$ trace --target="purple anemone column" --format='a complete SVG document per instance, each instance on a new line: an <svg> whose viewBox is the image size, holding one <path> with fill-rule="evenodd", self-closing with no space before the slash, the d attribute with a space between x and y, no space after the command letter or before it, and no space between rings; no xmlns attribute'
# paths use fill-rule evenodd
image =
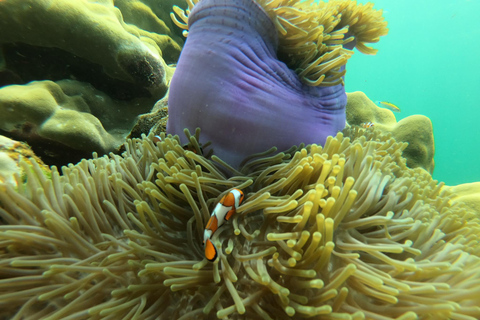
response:
<svg viewBox="0 0 480 320"><path fill-rule="evenodd" d="M276 28L263 9L254 0L201 0L193 9L189 16L189 33L170 86L169 101L169 118L167 126L167 133L177 134L185 141L183 129L188 128L192 133L197 127L201 128L201 143L211 140L215 154L235 167L247 156L275 146L282 150L301 143L324 143L328 135L334 135L345 127L345 115L346 95L343 85L324 87L314 87L303 84L295 73L279 60L276 53L278 44Z"/></svg>

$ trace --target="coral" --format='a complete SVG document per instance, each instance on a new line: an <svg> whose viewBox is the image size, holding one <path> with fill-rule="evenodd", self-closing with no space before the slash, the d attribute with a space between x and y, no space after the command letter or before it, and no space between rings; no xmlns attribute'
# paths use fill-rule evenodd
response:
<svg viewBox="0 0 480 320"><path fill-rule="evenodd" d="M184 41L182 40L181 36L174 34L176 28L169 16L170 11L172 6L176 4L184 4L184 1L172 0L167 1L145 0L114 0L115 6L121 11L123 19L125 22L124 28L130 33L138 36L142 41L147 42L154 47L161 55L164 60L168 63L176 63Z"/></svg>
<svg viewBox="0 0 480 320"><path fill-rule="evenodd" d="M0 135L0 182L9 184L15 187L24 182L26 175L19 164L21 160L27 163L32 161L36 162L46 175L49 175L50 169L42 161L42 160L35 155L28 145L24 143L12 140L4 136Z"/></svg>
<svg viewBox="0 0 480 320"><path fill-rule="evenodd" d="M434 169L434 157L435 151L432 122L428 117L421 115L412 115L401 120L397 123L393 112L387 109L379 107L373 102L362 92L355 92L351 93L347 93L348 102L346 108L346 116L348 124L353 125L360 125L363 123L372 122L377 129L392 133L394 138L399 141L408 142L408 146L402 155L407 159L407 165L411 168L415 168L420 167L432 174Z"/></svg>
<svg viewBox="0 0 480 320"><path fill-rule="evenodd" d="M463 203L477 212L480 213L480 182L475 182L473 183L467 183L454 186L446 187L455 195L451 198L453 202L459 202Z"/></svg>
<svg viewBox="0 0 480 320"><path fill-rule="evenodd" d="M188 40L184 47L169 89L169 117L167 125L167 133L181 134L184 128L194 129L198 127L202 128L202 139L213 141L214 153L236 168L245 156L276 146L281 151L302 143L324 143L327 137L344 128L346 97L343 82L346 62L353 53L352 49L356 46L364 52L375 53L365 44L378 41L379 37L387 33L386 24L380 12L372 9L371 5L358 5L353 1L339 1L322 2L290 0L271 1L235 0L189 1L189 8L185 12L177 7L173 8L179 18L174 18L177 25L188 30Z"/></svg>
<svg viewBox="0 0 480 320"><path fill-rule="evenodd" d="M138 116L137 120L128 138L139 138L142 134L146 134L153 133L154 135L158 135L163 132L166 132L166 128L168 117L168 94L165 97L157 102L149 113L142 114Z"/></svg>
<svg viewBox="0 0 480 320"><path fill-rule="evenodd" d="M174 70L173 64L177 62L184 40L169 16L172 4L186 5L184 0L155 1L151 0L77 0L26 0L22 1L0 1L0 27L3 31L0 35L0 86L19 85L10 89L23 96L31 94L31 81L54 81L64 88L65 80L77 80L67 85L78 94L84 93L88 84L92 87L87 94L95 92L97 99L93 96L85 97L85 102L94 104L87 107L82 101L81 128L85 132L76 132L73 141L71 128L59 134L59 128L49 127L48 132L56 132L53 136L45 136L46 127L41 127L42 135L18 134L2 128L2 133L16 139L23 139L36 148L36 152L50 164L63 165L90 156L92 151L109 152L123 143L133 126L133 118L139 114L149 112L155 103L165 95ZM63 112L65 122L69 122L74 114L65 115L73 104L69 103ZM35 106L15 113L28 112L43 107L36 101ZM24 117L33 118L39 115L23 115L15 122L22 122ZM3 108L15 108L10 100ZM51 112L51 106L44 106L44 113ZM87 108L91 108L92 116L86 115ZM56 112L57 121L60 113ZM66 144L69 148L64 150Z"/></svg>
<svg viewBox="0 0 480 320"><path fill-rule="evenodd" d="M120 10L113 5L113 1L97 1L81 0L77 1L59 0L50 1L42 0L28 0L20 2L0 2L0 25L4 31L0 37L0 43L9 43L20 42L41 47L53 47L61 49L103 66L108 74L115 78L130 82L135 82L160 95L166 91L166 65L160 54L164 51L173 50L179 52L180 48L168 35L158 35L139 28L133 25L128 25L123 22ZM128 8L136 5L136 1L120 1L124 4L134 2ZM162 31L169 32L166 25ZM138 7L132 14L139 10Z"/></svg>
<svg viewBox="0 0 480 320"><path fill-rule="evenodd" d="M386 126L390 127L396 125L396 119L392 111L387 109L378 107L375 103L368 98L363 92L357 91L358 92L347 93L347 98L346 115L348 124L353 125L359 125L363 123L372 122L378 127Z"/></svg>
<svg viewBox="0 0 480 320"><path fill-rule="evenodd" d="M27 183L16 191L8 185L0 185L0 215L7 224L0 226L0 307L5 317L64 319L132 318L153 319L292 319L318 316L324 319L476 319L480 317L478 285L480 278L479 218L460 203L452 204L449 193L423 170L407 168L401 154L407 145L377 131L352 129L345 132L352 140L340 134L327 140L324 147L313 145L286 153L258 155L247 160L239 172L234 170L228 179L216 168L224 163L214 155L211 161L201 155L197 135L187 137L192 145L185 151L177 137L163 137L155 146L151 138L127 140L123 156L111 154L62 168L62 175L53 167L51 178L46 178L35 163L27 172ZM219 249L219 259L211 264L203 257L202 234L211 210L222 196L233 187L242 189L246 196L233 219L219 230L212 239Z"/></svg>
<svg viewBox="0 0 480 320"><path fill-rule="evenodd" d="M120 102L114 101L88 84L72 80L63 80L58 82L46 81L31 82L25 85L11 85L0 89L0 129L18 138L36 142L33 145L42 157L48 158L51 162L58 158L64 159L64 164L75 160L80 155L87 157L94 151L104 154L112 151L124 143L124 138L129 132L138 113L143 108L132 109L129 102ZM135 104L140 101L136 99Z"/></svg>

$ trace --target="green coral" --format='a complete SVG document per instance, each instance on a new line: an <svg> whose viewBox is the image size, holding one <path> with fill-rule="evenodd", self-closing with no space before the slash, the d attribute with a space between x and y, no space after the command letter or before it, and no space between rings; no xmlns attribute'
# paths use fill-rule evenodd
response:
<svg viewBox="0 0 480 320"><path fill-rule="evenodd" d="M178 40L167 27L158 20L157 23L163 26L160 30L169 34L159 35L125 23L122 18L122 12L108 0L97 1L81 0L76 1L62 0L27 0L23 1L0 1L0 26L3 31L0 36L0 43L10 43L19 42L42 47L55 47L87 59L92 62L102 65L110 76L130 82L139 82L157 94L165 93L167 86L167 67L161 55L167 51L171 62L177 57L181 48ZM137 1L120 1L129 8L135 7L134 13L138 8ZM152 12L147 12L147 16L153 16Z"/></svg>
<svg viewBox="0 0 480 320"><path fill-rule="evenodd" d="M157 100L165 96L174 68L170 65L177 62L183 43L183 39L172 30L174 26L169 17L172 1L167 2L128 0L77 0L27 0L23 1L0 1L0 49L0 86L6 85L0 89L0 109L5 114L0 120L0 129L11 137L27 141L44 160L50 164L62 165L88 157L94 151L104 154L113 151L122 144L134 125L135 116L149 112ZM178 4L184 5L184 0L178 0Z"/></svg>
<svg viewBox="0 0 480 320"><path fill-rule="evenodd" d="M4 136L0 135L0 183L5 183L16 187L17 185L26 181L26 174L19 165L22 161L27 163L36 162L48 179L50 176L50 169L43 163L41 159L36 156L27 144L12 140Z"/></svg>
<svg viewBox="0 0 480 320"><path fill-rule="evenodd" d="M404 156L407 160L407 165L411 168L415 168L420 167L432 174L434 169L434 158L435 150L432 121L427 117L422 115L412 115L401 120L397 123L396 119L392 111L379 107L362 92L354 92L352 93L347 93L348 100L346 108L346 116L348 124L360 126L365 123L372 122L377 129L387 132L391 132L394 138L400 141L408 142L408 146L404 152Z"/></svg>
<svg viewBox="0 0 480 320"><path fill-rule="evenodd" d="M13 135L39 141L39 139L62 145L70 150L82 151L86 156L94 151L105 153L111 152L124 142L125 137L130 130L138 112L142 110L138 105L142 105L138 99L131 103L114 101L88 84L70 80L64 80L59 82L45 81L32 82L26 85L12 85L0 89L0 129ZM137 110L129 106L133 103L137 106Z"/></svg>

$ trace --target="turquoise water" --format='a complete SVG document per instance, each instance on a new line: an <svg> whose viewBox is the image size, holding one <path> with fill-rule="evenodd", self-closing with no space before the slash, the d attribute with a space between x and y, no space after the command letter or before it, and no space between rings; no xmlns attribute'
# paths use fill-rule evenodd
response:
<svg viewBox="0 0 480 320"><path fill-rule="evenodd" d="M432 177L449 185L480 181L480 42L480 21L478 17L480 10L480 0L423 1L413 0L401 1L379 0L374 2L376 8L384 8L384 15L389 24L389 34L381 39L374 47L380 49L376 56L369 56L356 52L347 64L346 85L347 92L364 91L371 100L385 100L396 104L401 110L401 114L395 114L397 121L413 114L421 114L429 117L433 123L435 143L435 169ZM358 1L364 3L369 1Z"/></svg>

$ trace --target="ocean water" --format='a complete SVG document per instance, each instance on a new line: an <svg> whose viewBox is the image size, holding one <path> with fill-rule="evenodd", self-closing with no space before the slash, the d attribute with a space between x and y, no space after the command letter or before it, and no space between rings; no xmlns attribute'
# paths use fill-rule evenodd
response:
<svg viewBox="0 0 480 320"><path fill-rule="evenodd" d="M409 0L401 1L379 0L374 2L376 8L384 10L384 15L389 24L389 34L373 45L379 52L373 57L356 52L347 64L346 85L346 92L363 91L373 101L384 100L394 103L401 109L401 113L396 113L397 121L414 114L421 114L430 118L433 124L435 144L435 169L432 177L449 185L480 181L480 41L480 20L478 16L480 12L480 0ZM357 1L363 3L369 1Z"/></svg>

